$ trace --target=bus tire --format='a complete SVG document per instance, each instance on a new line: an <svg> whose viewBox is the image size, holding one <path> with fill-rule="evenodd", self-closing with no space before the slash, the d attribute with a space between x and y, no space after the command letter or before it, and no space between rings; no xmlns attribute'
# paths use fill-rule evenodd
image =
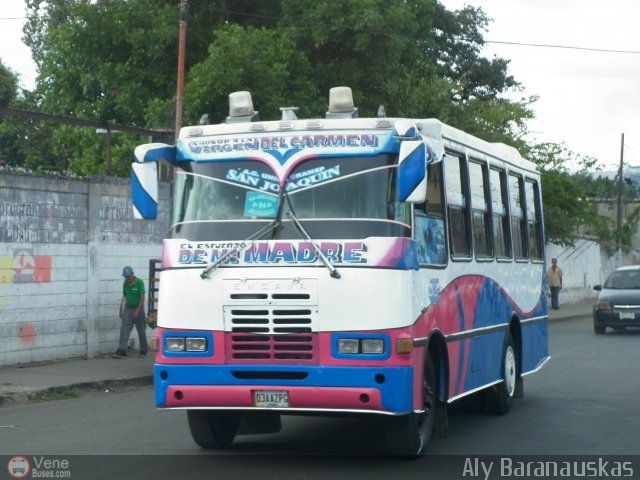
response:
<svg viewBox="0 0 640 480"><path fill-rule="evenodd" d="M427 354L424 370L423 392L424 400L424 410L420 413L413 412L404 415L385 418L385 433L388 451L391 455L412 458L420 457L425 453L426 447L432 437L435 425L436 413L438 406L437 384L432 358Z"/></svg>
<svg viewBox="0 0 640 480"><path fill-rule="evenodd" d="M200 447L207 449L225 449L230 447L236 435L242 416L241 412L210 410L189 410L187 412L189 429L193 439Z"/></svg>
<svg viewBox="0 0 640 480"><path fill-rule="evenodd" d="M518 362L517 355L513 339L511 333L507 331L507 334L504 345L501 365L502 381L498 384L490 388L487 392L487 407L489 412L496 415L506 415L510 410L516 389L516 385L518 378Z"/></svg>

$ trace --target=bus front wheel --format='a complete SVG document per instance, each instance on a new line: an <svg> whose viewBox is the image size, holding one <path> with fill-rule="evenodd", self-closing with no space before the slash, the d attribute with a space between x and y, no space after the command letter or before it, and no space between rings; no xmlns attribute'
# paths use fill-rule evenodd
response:
<svg viewBox="0 0 640 480"><path fill-rule="evenodd" d="M211 410L187 410L189 428L193 439L200 447L207 449L224 449L230 447L237 433L241 418L241 412Z"/></svg>
<svg viewBox="0 0 640 480"><path fill-rule="evenodd" d="M434 429L438 400L435 371L431 357L427 356L424 368L423 393L424 409L420 412L412 412L406 415L390 417L385 419L387 449L391 455L406 457L418 457L424 454L426 447L432 436Z"/></svg>

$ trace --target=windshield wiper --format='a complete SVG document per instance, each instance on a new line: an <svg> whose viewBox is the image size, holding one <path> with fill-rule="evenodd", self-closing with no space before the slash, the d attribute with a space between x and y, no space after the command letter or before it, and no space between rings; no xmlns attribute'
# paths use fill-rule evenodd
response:
<svg viewBox="0 0 640 480"><path fill-rule="evenodd" d="M260 239L270 232L274 231L281 225L281 221L284 201L284 189L281 189L278 196L278 208L276 216L272 222L257 231L242 242L240 246L236 247L220 257L215 261L208 264L200 275L202 279L208 279L210 272L230 257L253 245L255 241Z"/></svg>
<svg viewBox="0 0 640 480"><path fill-rule="evenodd" d="M270 232L276 229L281 223L281 221L275 218L272 222L260 229L245 240L238 246L228 251L223 255L214 261L208 264L201 274L201 279L208 279L210 272L226 260L231 256L236 254L249 247L256 241L260 239Z"/></svg>
<svg viewBox="0 0 640 480"><path fill-rule="evenodd" d="M329 270L332 278L340 279L341 275L326 257L318 246L311 238L304 228L298 220L295 215L291 209L287 210L287 215L303 238L312 245L315 251L320 258L322 262ZM288 200L288 194L287 197Z"/></svg>

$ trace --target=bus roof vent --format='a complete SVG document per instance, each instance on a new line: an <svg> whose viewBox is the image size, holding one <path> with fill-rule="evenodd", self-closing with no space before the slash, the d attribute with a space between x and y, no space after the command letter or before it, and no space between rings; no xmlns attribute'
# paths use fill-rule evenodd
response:
<svg viewBox="0 0 640 480"><path fill-rule="evenodd" d="M234 92L229 95L229 115L226 119L226 123L238 123L258 121L259 120L259 116L258 112L254 110L250 92L246 91L237 91L239 92Z"/></svg>
<svg viewBox="0 0 640 480"><path fill-rule="evenodd" d="M351 87L335 87L330 89L329 98L329 109L326 114L326 118L358 118L358 111L354 104Z"/></svg>
<svg viewBox="0 0 640 480"><path fill-rule="evenodd" d="M283 121L288 120L288 121L297 119L296 113L295 113L298 109L298 107L280 107L280 111L282 112L282 119Z"/></svg>

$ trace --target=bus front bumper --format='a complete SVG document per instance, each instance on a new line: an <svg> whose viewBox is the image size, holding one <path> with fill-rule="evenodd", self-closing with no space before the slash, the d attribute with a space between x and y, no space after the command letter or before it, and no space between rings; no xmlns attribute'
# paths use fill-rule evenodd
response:
<svg viewBox="0 0 640 480"><path fill-rule="evenodd" d="M350 412L390 414L401 414L413 411L413 367L403 367L283 366L221 365L179 365L155 364L154 370L155 405L160 408L196 409L241 409L322 412ZM260 401L260 397L273 397L283 401L271 404Z"/></svg>

